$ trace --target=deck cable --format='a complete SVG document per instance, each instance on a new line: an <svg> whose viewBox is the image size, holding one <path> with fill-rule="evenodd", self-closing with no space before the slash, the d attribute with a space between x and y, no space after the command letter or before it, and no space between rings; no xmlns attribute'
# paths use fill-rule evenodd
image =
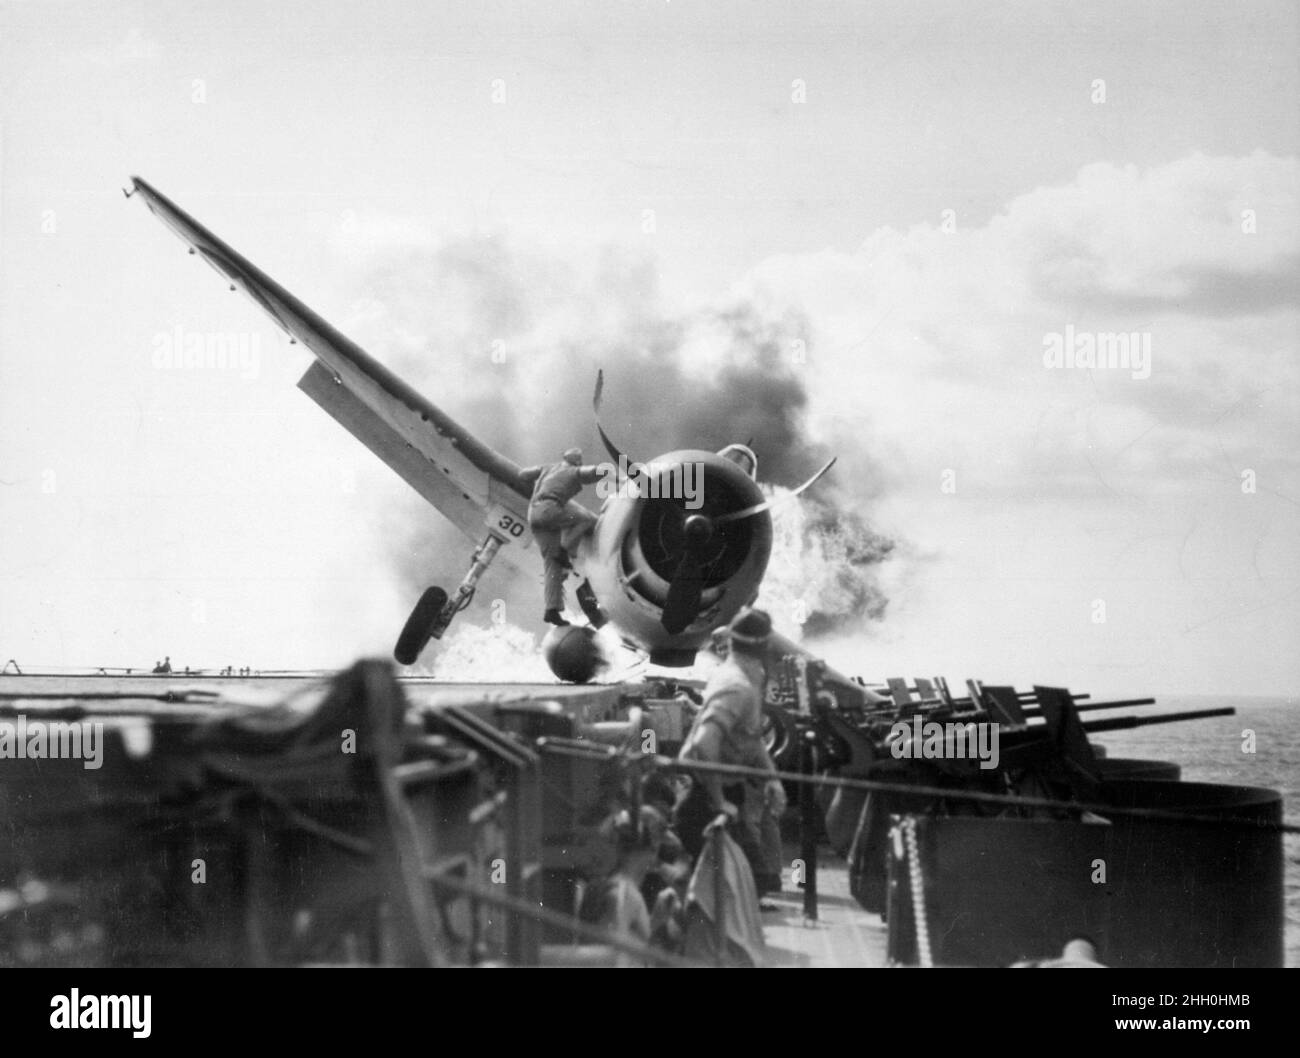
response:
<svg viewBox="0 0 1300 1058"><path fill-rule="evenodd" d="M807 775L802 773L667 757L659 754L644 754L634 750L622 750L580 740L549 737L537 740L538 752L589 758L639 760L667 770L708 773L744 779L776 779L793 783L806 783L825 788L900 793L917 796L1025 808L1043 808L1137 818L1300 834L1300 824L1191 814L1166 809L1130 807L1097 802L1067 800L825 775Z"/></svg>

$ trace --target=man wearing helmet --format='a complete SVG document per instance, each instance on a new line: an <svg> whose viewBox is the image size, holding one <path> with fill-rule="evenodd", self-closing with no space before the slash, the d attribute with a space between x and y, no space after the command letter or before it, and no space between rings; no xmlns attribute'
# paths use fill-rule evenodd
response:
<svg viewBox="0 0 1300 1058"><path fill-rule="evenodd" d="M704 704L679 754L682 759L750 767L773 773L776 769L763 742L762 707L771 623L769 615L758 609L746 609L737 614L727 629L727 655L708 680L703 694ZM677 830L687 850L697 856L703 843L703 828L712 817L725 813L733 822L733 835L749 861L759 893L781 891L779 821L786 808L786 795L780 779L742 780L729 784L716 773L704 772L695 777L689 794L678 808Z"/></svg>
<svg viewBox="0 0 1300 1058"><path fill-rule="evenodd" d="M595 516L578 504L569 502L581 492L583 485L595 483L602 475L598 466L583 466L581 449L571 448L563 452L563 462L526 468L522 473L523 481L535 483L528 511L530 527L545 563L544 598L544 621L559 626L569 623L564 619L564 580L571 565L566 543L582 536L595 522Z"/></svg>

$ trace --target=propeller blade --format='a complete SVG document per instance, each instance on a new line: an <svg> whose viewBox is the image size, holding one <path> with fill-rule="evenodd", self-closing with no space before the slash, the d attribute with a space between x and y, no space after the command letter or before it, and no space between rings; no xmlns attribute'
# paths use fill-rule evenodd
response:
<svg viewBox="0 0 1300 1058"><path fill-rule="evenodd" d="M661 624L671 635L683 631L693 623L700 610L704 584L705 559L713 533L713 522L705 516L696 514L685 519L683 530L682 556L670 582L661 617Z"/></svg>
<svg viewBox="0 0 1300 1058"><path fill-rule="evenodd" d="M767 510L777 503L793 499L808 489L830 470L837 460L837 456L832 458L808 480L791 492L767 500L759 504L738 511L715 517L712 523L719 525L741 520Z"/></svg>
<svg viewBox="0 0 1300 1058"><path fill-rule="evenodd" d="M613 460L623 466L631 467L634 463L631 459L618 449L603 429L599 419L599 415L603 392L603 370L598 370L598 374L593 397L593 411L596 417L596 424L599 435L608 453Z"/></svg>
<svg viewBox="0 0 1300 1058"><path fill-rule="evenodd" d="M660 622L668 634L677 634L685 630L695 620L700 608L704 584L703 567L693 552L689 550L684 553L671 582Z"/></svg>
<svg viewBox="0 0 1300 1058"><path fill-rule="evenodd" d="M621 465L632 466L631 461L615 445L605 432L598 419L596 424L599 435L609 455L617 464ZM627 460L624 464L620 460Z"/></svg>

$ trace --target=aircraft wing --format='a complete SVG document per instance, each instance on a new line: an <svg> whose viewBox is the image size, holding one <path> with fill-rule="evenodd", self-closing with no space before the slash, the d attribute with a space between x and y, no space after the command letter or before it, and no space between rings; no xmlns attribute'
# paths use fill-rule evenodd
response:
<svg viewBox="0 0 1300 1058"><path fill-rule="evenodd" d="M241 289L290 336L318 358L299 381L300 388L476 543L492 531L507 543L498 553L519 571L537 574L541 565L535 549L528 549L527 507L532 487L521 479L521 467L484 444L232 248L141 178L133 177L134 194L140 194L151 211L226 280L232 289Z"/></svg>

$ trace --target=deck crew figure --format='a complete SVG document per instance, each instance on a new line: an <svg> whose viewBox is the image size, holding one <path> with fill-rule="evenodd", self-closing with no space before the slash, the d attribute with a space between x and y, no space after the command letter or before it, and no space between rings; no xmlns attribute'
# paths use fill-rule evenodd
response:
<svg viewBox="0 0 1300 1058"><path fill-rule="evenodd" d="M727 658L717 666L704 689L704 708L697 717L679 755L683 759L752 767L773 773L776 769L762 738L762 707L766 670L766 648L771 631L770 617L761 610L745 609L733 619L727 630ZM765 853L761 822L765 811L777 821L786 809L786 795L780 779L744 780L727 786L717 774L701 773L695 776L691 792L678 809L678 833L688 851L698 856L703 840L703 827L715 816L723 812L733 819L732 833L748 858L759 893L780 890L780 864Z"/></svg>

